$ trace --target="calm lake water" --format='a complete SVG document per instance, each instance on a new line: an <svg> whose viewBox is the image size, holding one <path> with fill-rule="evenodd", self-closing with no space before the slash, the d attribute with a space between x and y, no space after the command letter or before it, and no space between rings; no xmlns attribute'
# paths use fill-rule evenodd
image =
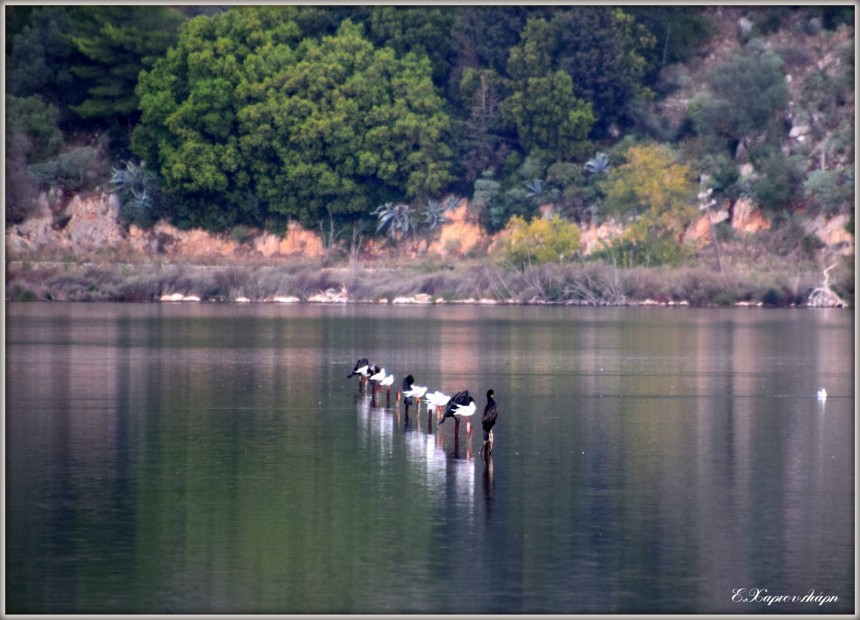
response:
<svg viewBox="0 0 860 620"><path fill-rule="evenodd" d="M854 314L844 310L335 306L6 303L6 613L761 613L853 613L855 573ZM450 394L467 387L483 409L486 389L494 388L500 408L492 460L480 457L481 429L470 438L447 422L438 433L424 410L406 412L383 395L371 403L345 375L365 355L393 374ZM798 597L768 605L765 595ZM829 392L825 403L815 397L822 386Z"/></svg>

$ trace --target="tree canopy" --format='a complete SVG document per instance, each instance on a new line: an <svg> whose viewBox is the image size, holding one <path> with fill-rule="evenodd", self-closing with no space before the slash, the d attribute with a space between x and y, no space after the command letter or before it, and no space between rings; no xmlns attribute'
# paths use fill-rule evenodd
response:
<svg viewBox="0 0 860 620"><path fill-rule="evenodd" d="M444 139L451 122L432 83L430 60L410 51L399 57L391 48L375 48L358 25L346 19L334 35L304 39L296 22L280 7L242 8L211 18L196 18L184 31L175 50L141 76L139 88L143 118L135 132L133 145L139 156L156 163L172 193L197 206L186 215L197 223L217 227L255 215L291 216L307 225L316 223L326 212L344 215L364 213L387 198L400 195L422 200L439 191L450 181L450 150ZM256 214L246 213L248 204L262 210Z"/></svg>
<svg viewBox="0 0 860 620"><path fill-rule="evenodd" d="M72 66L71 72L85 84L87 97L71 109L84 119L97 119L108 125L136 119L138 114L138 101L135 90L140 71L151 67L155 62L175 41L179 25L183 18L179 13L165 6L150 7L145 12L134 6L87 6L72 14L76 22L76 34L70 38L82 60Z"/></svg>
<svg viewBox="0 0 860 620"><path fill-rule="evenodd" d="M773 51L754 50L733 56L715 68L708 76L709 93L699 106L694 107L694 121L699 132L707 136L714 136L730 145L742 143L753 156L757 138L765 138L775 123L781 123L781 113L788 103L788 91L786 86L782 60Z"/></svg>

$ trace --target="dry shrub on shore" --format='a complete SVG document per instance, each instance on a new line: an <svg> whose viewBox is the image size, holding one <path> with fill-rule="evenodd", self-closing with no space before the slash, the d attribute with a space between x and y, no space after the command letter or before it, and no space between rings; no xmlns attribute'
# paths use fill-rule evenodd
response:
<svg viewBox="0 0 860 620"><path fill-rule="evenodd" d="M598 263L574 264L550 263L538 266L531 265L522 270L499 268L487 269L488 287L498 299L516 301L522 303L536 302L543 303L562 303L576 305L622 305L627 300L620 269Z"/></svg>
<svg viewBox="0 0 860 620"><path fill-rule="evenodd" d="M593 306L633 304L648 300L659 303L686 302L693 306L728 306L740 302L773 306L804 305L812 289L821 283L820 271L789 266L781 271L771 268L752 271L729 270L724 274L705 267L617 269L614 265L600 262L548 264L519 270L489 262L440 267L432 270L418 266L394 268L327 268L298 264L242 266L203 266L163 264L114 264L80 265L68 262L41 263L7 262L7 300L48 300L153 302L168 294L196 295L203 300L230 301L242 297L259 302L281 296L294 296L304 300L316 293L346 288L350 301L376 301L423 294L446 301L489 299L522 303L556 303ZM842 297L853 303L853 264L846 259L832 272L831 282Z"/></svg>

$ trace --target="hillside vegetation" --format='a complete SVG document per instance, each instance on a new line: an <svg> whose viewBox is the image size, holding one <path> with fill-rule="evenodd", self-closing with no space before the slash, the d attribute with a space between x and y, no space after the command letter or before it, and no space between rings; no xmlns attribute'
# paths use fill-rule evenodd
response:
<svg viewBox="0 0 860 620"><path fill-rule="evenodd" d="M251 289L257 268L295 270L321 270L290 292L286 270L274 290L260 284L255 298L312 294L309 282L348 293L391 299L407 291L442 298L467 297L581 303L625 303L632 299L681 299L699 303L802 304L820 286L853 303L854 167L854 6L520 6L268 6L221 7L9 6L7 10L6 153L7 298L125 299L118 275L95 274L78 295L44 285L52 274L31 267L49 260L80 262L81 251L59 251L75 213L71 199L116 195L118 207L96 209L114 221L125 244L87 245L90 263L202 262L180 251L192 230L204 232L241 261ZM409 264L411 291L369 285L357 272ZM170 278L150 280L133 298L153 299L170 292ZM319 240L285 251L285 240L302 228ZM209 298L245 297L237 288L220 286Z"/></svg>

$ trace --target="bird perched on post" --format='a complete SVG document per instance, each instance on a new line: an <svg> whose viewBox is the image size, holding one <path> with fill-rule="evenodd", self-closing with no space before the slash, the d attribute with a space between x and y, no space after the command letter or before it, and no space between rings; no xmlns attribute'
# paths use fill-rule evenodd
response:
<svg viewBox="0 0 860 620"><path fill-rule="evenodd" d="M444 414L442 418L439 422L439 425L443 424L447 418L454 416L454 412L457 406L461 406L468 407L469 405L470 396L468 390L462 390L451 397L446 406Z"/></svg>
<svg viewBox="0 0 860 620"><path fill-rule="evenodd" d="M377 385L377 381L371 379L374 376L378 376L381 370L380 367L374 364L370 364L367 369L366 373L365 384L369 389L372 399L375 399Z"/></svg>
<svg viewBox="0 0 860 620"><path fill-rule="evenodd" d="M367 376L367 372L369 367L369 362L367 358L360 358L356 363L351 373L346 376L347 380L357 375L359 376L359 390L363 392L363 383Z"/></svg>
<svg viewBox="0 0 860 620"><path fill-rule="evenodd" d="M436 411L438 417L439 408L446 406L450 399L451 398L438 390L434 392L426 394L425 398L425 402L428 406L428 410L432 407Z"/></svg>
<svg viewBox="0 0 860 620"><path fill-rule="evenodd" d="M405 396L405 392L410 391L414 382L414 378L410 373L402 380L401 390L397 392L396 398L396 402L399 402L402 393L404 396L404 403L407 407L412 404L412 399Z"/></svg>
<svg viewBox="0 0 860 620"><path fill-rule="evenodd" d="M420 401L420 398L425 394L427 390L427 386L417 386L413 385L410 390L404 392L404 396L409 398L414 397Z"/></svg>
<svg viewBox="0 0 860 620"><path fill-rule="evenodd" d="M474 400L470 395L467 405L456 405L452 414L457 418L466 417L466 430L467 436L471 437L472 431L471 416L476 412L476 405Z"/></svg>
<svg viewBox="0 0 860 620"><path fill-rule="evenodd" d="M390 398L390 394L391 386L394 380L394 374L389 374L383 378L380 382L380 386L384 386L387 388L386 392L387 398Z"/></svg>
<svg viewBox="0 0 860 620"><path fill-rule="evenodd" d="M487 393L487 401L482 416L483 442L480 453L486 456L491 455L493 450L493 428L496 422L498 414L498 407L494 399L494 390L490 389Z"/></svg>
<svg viewBox="0 0 860 620"><path fill-rule="evenodd" d="M369 376L369 381L371 382L372 386L373 393L375 394L378 389L379 391L380 384L385 377L386 376L386 372L384 368L375 373Z"/></svg>
<svg viewBox="0 0 860 620"><path fill-rule="evenodd" d="M456 405L453 412L453 416L470 417L475 413L476 409L476 405L474 399L470 396L468 405Z"/></svg>
<svg viewBox="0 0 860 620"><path fill-rule="evenodd" d="M367 358L360 358L356 363L351 373L346 376L347 380L356 375L363 376L369 366L369 362Z"/></svg>

